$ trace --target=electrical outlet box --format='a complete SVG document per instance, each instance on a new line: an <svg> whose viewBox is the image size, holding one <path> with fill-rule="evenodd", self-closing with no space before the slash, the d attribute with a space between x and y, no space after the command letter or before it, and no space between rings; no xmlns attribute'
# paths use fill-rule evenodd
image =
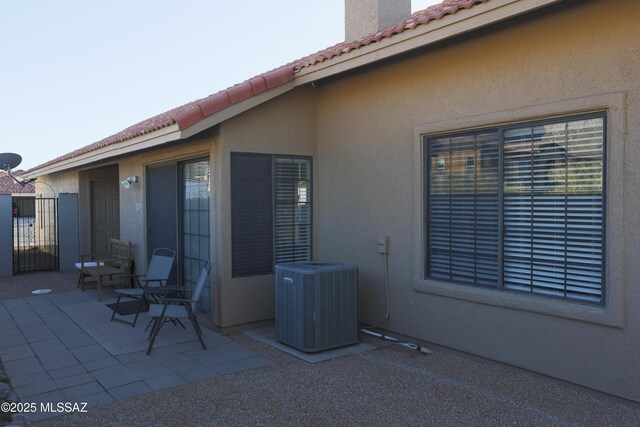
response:
<svg viewBox="0 0 640 427"><path fill-rule="evenodd" d="M389 236L378 236L377 239L377 252L381 254L388 254L389 250Z"/></svg>

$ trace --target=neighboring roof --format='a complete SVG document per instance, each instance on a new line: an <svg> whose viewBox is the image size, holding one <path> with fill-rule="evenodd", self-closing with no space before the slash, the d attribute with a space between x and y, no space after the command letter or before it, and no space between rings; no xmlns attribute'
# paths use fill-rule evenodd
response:
<svg viewBox="0 0 640 427"><path fill-rule="evenodd" d="M20 185L9 175L2 171L0 174L0 194L14 194L18 193L29 194L35 193L35 185L28 183L24 188ZM18 176L24 171L20 170L17 170L12 172L14 176Z"/></svg>
<svg viewBox="0 0 640 427"><path fill-rule="evenodd" d="M180 130L187 128L209 116L233 105L294 80L296 73L303 69L353 51L429 23L462 10L471 8L476 5L490 1L488 0L444 0L443 2L412 14L409 19L354 41L340 43L297 60L276 69L262 74L202 99L196 100L137 123L113 135L37 166L27 171L30 172L104 148L176 124Z"/></svg>

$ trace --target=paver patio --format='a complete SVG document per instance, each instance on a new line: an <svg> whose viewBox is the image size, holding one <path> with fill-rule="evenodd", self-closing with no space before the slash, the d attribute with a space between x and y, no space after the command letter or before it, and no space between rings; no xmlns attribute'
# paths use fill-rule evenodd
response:
<svg viewBox="0 0 640 427"><path fill-rule="evenodd" d="M145 353L148 342L144 329L149 319L146 314L141 315L137 327L109 321L111 312L105 305L109 300L99 302L88 292L72 291L0 301L0 343L0 357L16 393L22 402L34 402L39 409L41 403L82 402L91 407L125 399L149 392L270 364L269 360L258 353L247 349L222 335L203 327L204 340L208 350L202 350L190 325L181 326L167 325L162 329L149 357ZM59 413L39 411L26 417L31 421L53 417Z"/></svg>

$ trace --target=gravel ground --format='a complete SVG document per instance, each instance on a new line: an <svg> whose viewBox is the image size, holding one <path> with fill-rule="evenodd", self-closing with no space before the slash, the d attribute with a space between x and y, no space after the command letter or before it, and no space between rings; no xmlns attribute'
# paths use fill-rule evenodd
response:
<svg viewBox="0 0 640 427"><path fill-rule="evenodd" d="M88 413L68 415L43 421L34 425L74 426L95 425L152 425L156 426L169 425L350 425L380 426L397 425L594 425L631 426L640 424L640 405L527 371L437 346L430 346L434 352L430 355L418 354L396 345L315 364L307 363L239 333L229 336L234 340L270 358L274 362L270 366L214 378L132 398L128 400L90 409ZM48 288L61 292L75 289L76 274L43 273L0 279L0 300L28 296L33 289Z"/></svg>
<svg viewBox="0 0 640 427"><path fill-rule="evenodd" d="M55 292L68 292L76 289L78 273L74 272L66 273L56 273L44 272L40 273L23 274L5 278L0 278L0 300L20 298L31 296L31 291L39 289L51 289Z"/></svg>
<svg viewBox="0 0 640 427"><path fill-rule="evenodd" d="M640 414L639 405L526 371L443 348L431 346L435 353L428 355L418 354L397 346L393 346L316 364L308 364L239 333L231 335L232 339L269 357L275 363L266 367L215 378L133 398L127 401L91 409L88 414L75 414L49 420L40 424L61 426L86 425L223 425L227 426L262 425L361 425L366 426L413 425L606 425L625 426L638 425Z"/></svg>

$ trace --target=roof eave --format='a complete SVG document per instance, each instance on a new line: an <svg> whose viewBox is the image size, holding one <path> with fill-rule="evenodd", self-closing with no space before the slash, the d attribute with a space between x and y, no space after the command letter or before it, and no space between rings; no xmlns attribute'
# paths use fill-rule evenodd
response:
<svg viewBox="0 0 640 427"><path fill-rule="evenodd" d="M228 107L205 118L186 128L181 130L181 138L185 139L234 117L240 114L281 95L291 90L295 87L294 80L287 82L240 102L233 104Z"/></svg>
<svg viewBox="0 0 640 427"><path fill-rule="evenodd" d="M162 145L174 141L183 140L214 126L283 94L294 88L294 82L290 81L242 101L236 103L222 110L204 118L189 126L182 129L176 124L115 144L109 145L82 155L29 171L23 175L28 178L36 177L66 170L85 166L89 164L110 159L119 156Z"/></svg>
<svg viewBox="0 0 640 427"><path fill-rule="evenodd" d="M563 0L492 0L430 22L412 29L352 51L301 69L296 73L295 86L306 84L347 71L423 47L521 15Z"/></svg>
<svg viewBox="0 0 640 427"><path fill-rule="evenodd" d="M177 124L174 124L155 131L115 144L109 145L99 149L68 159L35 169L29 171L22 175L27 178L32 178L86 165L92 163L118 156L138 151L160 145L180 139L180 131Z"/></svg>

